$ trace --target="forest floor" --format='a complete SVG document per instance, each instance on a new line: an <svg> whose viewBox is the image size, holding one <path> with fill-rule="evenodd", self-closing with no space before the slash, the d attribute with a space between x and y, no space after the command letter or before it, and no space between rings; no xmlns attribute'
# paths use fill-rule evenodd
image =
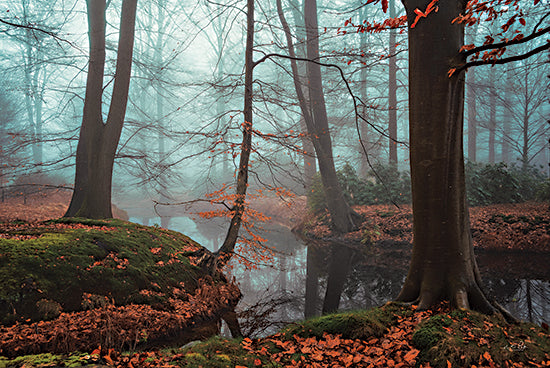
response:
<svg viewBox="0 0 550 368"><path fill-rule="evenodd" d="M416 367L424 368L435 367L447 368L452 367L550 367L550 336L547 330L528 324L508 324L499 315L487 316L464 310L451 310L443 304L429 311L417 311L415 307L396 303L389 303L381 307L363 311L343 313L321 317L290 325L279 333L264 338L225 339L217 337L201 342L194 342L182 347L129 352L120 352L108 347L98 347L92 351L60 355L46 354L20 357L12 360L0 358L0 367L50 367L55 366L136 367L199 367L210 368L233 367L237 368L278 367Z"/></svg>
<svg viewBox="0 0 550 368"><path fill-rule="evenodd" d="M475 247L479 250L496 251L515 251L550 252L550 204L546 203L502 204L470 208L471 231ZM351 243L364 244L368 245L386 242L404 243L408 244L412 243L412 208L408 205L402 205L398 207L390 205L374 205L372 206L357 206L353 209L362 216L362 220L358 225L358 229L345 235L345 239ZM330 214L326 212L315 216L310 214L299 230L305 237L330 241L335 236L330 227Z"/></svg>
<svg viewBox="0 0 550 368"><path fill-rule="evenodd" d="M122 352L105 343L75 352L59 354L50 353L12 358L0 358L0 367L106 366L131 367L412 367L550 367L550 336L547 325L540 327L530 324L508 324L500 316L484 316L473 312L457 310L451 311L445 304L428 311L418 311L412 306L391 303L384 306L366 311L350 312L322 317L291 325L277 334L257 339L228 339L216 338L178 348L156 348L144 346L142 350ZM498 205L471 209L472 234L477 248L510 252L523 251L546 252L550 250L550 215L547 204L530 203L518 205ZM364 218L358 231L348 235L349 243L366 244L382 244L387 241L411 248L411 207L369 206L355 208ZM0 220L15 219L38 221L61 216L68 202L66 193L56 197L28 199L26 204L5 202L0 206ZM309 217L301 230L310 237L327 240L332 237L327 214L316 217ZM83 330L106 329L97 332L103 337L114 334L112 326L96 324L93 320L83 320ZM299 214L293 214L293 221L286 220L285 204L276 207L269 203L257 207L275 208L279 222L291 224ZM145 325L154 326L157 322L144 320ZM102 312L109 313L110 306L104 306Z"/></svg>

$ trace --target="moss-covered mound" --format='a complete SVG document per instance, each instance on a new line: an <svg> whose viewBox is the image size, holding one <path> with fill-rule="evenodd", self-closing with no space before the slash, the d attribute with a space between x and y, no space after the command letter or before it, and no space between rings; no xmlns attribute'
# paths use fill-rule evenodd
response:
<svg viewBox="0 0 550 368"><path fill-rule="evenodd" d="M10 350L19 346L20 353L72 350L69 346L83 348L99 344L120 348L155 339L166 338L165 334L175 334L198 321L219 318L220 314L234 307L240 296L238 288L222 279L214 280L193 264L195 252L204 250L200 245L180 233L154 227L147 227L120 220L61 219L39 223L13 222L0 225L0 314L1 354L19 355ZM27 349L22 341L18 342L21 337L26 338Z"/></svg>

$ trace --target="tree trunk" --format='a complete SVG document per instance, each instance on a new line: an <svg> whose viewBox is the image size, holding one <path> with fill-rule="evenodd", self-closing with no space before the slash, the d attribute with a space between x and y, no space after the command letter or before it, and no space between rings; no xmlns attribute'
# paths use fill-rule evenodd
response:
<svg viewBox="0 0 550 368"><path fill-rule="evenodd" d="M336 312L338 309L340 300L347 278L348 273L352 266L352 260L355 251L352 249L344 245L335 243L331 247L331 256L328 269L327 287L323 304L322 313L323 315Z"/></svg>
<svg viewBox="0 0 550 368"><path fill-rule="evenodd" d="M317 304L319 296L319 288L320 266L319 256L321 258L321 252L315 245L311 244L307 246L306 282L305 293L305 299L304 318L310 318L317 315Z"/></svg>
<svg viewBox="0 0 550 368"><path fill-rule="evenodd" d="M343 192L339 184L334 163L331 139L322 84L321 70L319 64L308 62L307 67L309 86L309 97L313 124L308 129L315 148L324 191L333 226L337 232L344 233L351 231L356 227L353 220L354 213L344 199ZM307 55L310 60L319 61L318 25L316 0L304 0L304 15L307 37Z"/></svg>
<svg viewBox="0 0 550 368"><path fill-rule="evenodd" d="M477 91L476 82L477 84L475 69L473 68L468 71L467 79L468 78L467 98L468 106L468 160L472 162L477 162L477 116L476 95Z"/></svg>
<svg viewBox="0 0 550 368"><path fill-rule="evenodd" d="M253 59L254 29L254 0L247 0L247 32L245 56L245 78L244 107L243 111L244 117L244 122L242 125L243 134L237 179L236 198L233 208L233 214L228 232L224 241L218 253L222 257L217 260L217 265L223 265L228 261L233 253L238 237L243 215L245 210L245 201L248 184L248 176L249 160L251 152L252 136L252 125L253 113L252 108L253 86L253 70L255 65Z"/></svg>
<svg viewBox="0 0 550 368"><path fill-rule="evenodd" d="M105 55L105 15L106 5L105 0L87 0L89 31L90 53L83 117L76 157L76 170L73 196L65 217L112 218L111 201L111 190L114 159L125 116L131 71L137 0L124 0L122 6L120 30L115 78L112 97L106 123L103 122L102 111L102 101Z"/></svg>
<svg viewBox="0 0 550 368"><path fill-rule="evenodd" d="M300 121L300 128L303 135L301 137L304 154L304 158L303 162L304 168L304 182L306 193L309 193L313 180L313 178L317 171L315 151L311 137L308 133L305 113L304 116ZM311 119L311 114L309 110L309 94L307 86L307 75L306 62L303 61L299 62L293 61L295 65L297 73L293 77L295 80L295 88L299 88L303 95L303 100L299 102L301 107L304 106L304 109L308 110L307 118ZM289 28L283 13L281 1L277 1L278 12L281 22L287 24L283 27L287 38L287 45L289 49L289 54L292 53L295 57L306 58L307 56L304 44L294 47ZM306 40L305 24L303 14L297 1L290 0L295 26L295 37L299 40Z"/></svg>
<svg viewBox="0 0 550 368"><path fill-rule="evenodd" d="M468 120L468 143L467 156L469 161L473 162L477 162L477 130L478 126L477 113L477 92L478 92L475 68L471 68L467 74L467 88ZM474 44L477 31L477 25L473 27L473 29L467 40L467 44Z"/></svg>
<svg viewBox="0 0 550 368"><path fill-rule="evenodd" d="M496 92L495 87L494 74L490 74L489 91L489 142L488 146L489 150L489 163L496 163L496 154L495 150L496 142Z"/></svg>
<svg viewBox="0 0 550 368"><path fill-rule="evenodd" d="M455 307L468 308L489 312L493 310L480 288L480 278L473 250L465 192L463 142L464 73L457 73L448 78L448 70L463 61L458 52L464 41L464 29L462 25L452 24L452 20L464 11L466 1L440 2L438 12L430 13L428 17L419 21L415 28L409 28L409 92L410 114L410 147L414 240L411 263L407 277L397 300L418 303L421 309L430 307L443 300L450 300ZM409 25L415 20L415 8L424 9L426 5L424 0L403 0L407 13Z"/></svg>
<svg viewBox="0 0 550 368"><path fill-rule="evenodd" d="M396 75L397 71L396 56L395 57L396 49L396 29L390 29L389 42L389 51L390 55L389 62L389 76L388 115L389 123L388 127L389 139L389 164L397 168L398 161L397 150L397 82ZM395 7L395 0L389 0L389 7L390 17L393 18L396 16Z"/></svg>
<svg viewBox="0 0 550 368"><path fill-rule="evenodd" d="M511 120L512 118L508 112L508 110L513 102L511 97L512 91L512 72L508 66L506 73L506 83L504 100L503 119L502 135L501 150L502 157L501 161L505 163L510 163L510 145L509 141L510 137L510 132Z"/></svg>

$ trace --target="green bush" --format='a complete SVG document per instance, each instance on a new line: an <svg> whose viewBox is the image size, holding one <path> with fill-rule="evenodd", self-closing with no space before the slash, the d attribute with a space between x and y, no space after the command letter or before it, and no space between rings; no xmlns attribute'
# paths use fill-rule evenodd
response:
<svg viewBox="0 0 550 368"><path fill-rule="evenodd" d="M518 203L533 200L543 200L544 192L545 179L541 171L532 166L523 168L515 165L508 165L504 163L488 164L467 162L465 166L467 195L470 206L477 206L504 203Z"/></svg>
<svg viewBox="0 0 550 368"><path fill-rule="evenodd" d="M470 206L478 206L503 203L516 203L535 200L542 201L550 201L550 179L546 179L541 171L535 167L531 166L525 168L514 165L508 165L504 163L490 164L467 162L465 167L467 196ZM337 173L345 198L350 205L364 205L401 203L411 203L410 174L405 171L399 171L391 165L377 165L368 173L367 178L360 178L353 167L347 162ZM313 212L317 213L326 209L326 202L319 172L314 178L308 198L309 205Z"/></svg>
<svg viewBox="0 0 550 368"><path fill-rule="evenodd" d="M408 172L400 172L392 166L388 166L376 165L368 174L367 179L359 178L354 168L347 162L337 173L340 185L342 187L346 201L351 205L366 205L396 203L400 204L405 203L411 203L410 177ZM320 174L318 172L314 177L311 189L308 196L308 203L313 212L317 213L326 209L326 201L324 195Z"/></svg>

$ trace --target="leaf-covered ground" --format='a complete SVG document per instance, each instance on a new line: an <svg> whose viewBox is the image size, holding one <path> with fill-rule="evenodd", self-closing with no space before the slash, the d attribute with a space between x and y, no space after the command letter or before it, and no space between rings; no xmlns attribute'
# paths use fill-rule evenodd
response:
<svg viewBox="0 0 550 368"><path fill-rule="evenodd" d="M246 338L242 340L215 338L181 348L122 353L113 349L101 348L65 356L44 355L21 357L15 360L0 359L0 367L43 366L78 366L92 364L121 367L291 367L466 367L550 367L550 336L547 331L530 324L508 324L499 316L487 317L474 312L457 310L451 311L444 305L430 311L418 311L413 307L390 302L385 306L367 311L351 312L326 316L291 325L278 334L254 340Z"/></svg>
<svg viewBox="0 0 550 368"><path fill-rule="evenodd" d="M510 251L515 250L527 250L535 252L550 252L550 208L548 203L523 203L521 204L508 204L474 207L470 209L472 235L474 240L474 246L488 250ZM350 241L371 244L387 240L399 242L412 242L412 208L407 205L402 205L398 208L390 205L377 205L373 206L358 206L354 208L364 218L358 230L345 236ZM327 239L333 236L329 223L330 216L327 212L323 214L312 218L304 224L303 233L309 237L321 239Z"/></svg>
<svg viewBox="0 0 550 368"><path fill-rule="evenodd" d="M0 204L0 221L12 221L16 219L32 222L54 219L63 216L70 202L72 191L60 189L53 189L26 195L12 196L6 196ZM113 217L121 219L128 220L128 214L123 210L113 204Z"/></svg>

